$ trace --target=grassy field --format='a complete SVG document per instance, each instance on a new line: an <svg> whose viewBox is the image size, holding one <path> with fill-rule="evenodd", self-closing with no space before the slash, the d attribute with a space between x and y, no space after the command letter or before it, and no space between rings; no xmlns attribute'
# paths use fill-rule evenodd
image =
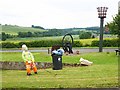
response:
<svg viewBox="0 0 120 90"><path fill-rule="evenodd" d="M116 56L114 52L110 52L110 54L105 53L107 52L101 53L97 52L99 53L86 53L78 55L63 55L62 59L63 57L63 63L78 63L80 58L82 57L91 61L96 62L94 63L99 64L103 62L104 61L108 61L113 63L117 63L115 62L111 62L114 60L116 60L117 62L118 57ZM9 53L5 52L1 54L0 54L2 58L1 60L0 58L0 60L5 61L14 61L18 62L23 61L21 55L21 53L19 52L13 52ZM40 53L36 52L38 53L33 53L34 57L36 62L52 62L52 58L50 54L47 54L47 51L46 53L44 52L38 52Z"/></svg>
<svg viewBox="0 0 120 90"><path fill-rule="evenodd" d="M65 67L61 70L52 70L51 68L47 69L49 72L43 69L38 70L38 75L33 74L31 77L26 76L26 71L24 70L3 70L2 73L2 87L5 88L113 88L118 87L118 56L116 56L114 52L111 52L108 54L104 52L105 53L88 53L77 55L64 55L63 58L63 63L79 63L79 59L82 57L89 60L93 62L93 64L92 66L80 67ZM22 61L21 54L22 53L2 53L2 61ZM50 55L46 53L33 53L33 54L35 57L36 62L52 62L52 59ZM52 73L49 73L50 72Z"/></svg>
<svg viewBox="0 0 120 90"><path fill-rule="evenodd" d="M23 27L10 25L4 26L6 25L2 25L2 31L9 34L16 35L17 35L18 32L29 32L27 31L34 32L40 32L41 30L41 32L46 30L39 29L28 27Z"/></svg>
<svg viewBox="0 0 120 90"><path fill-rule="evenodd" d="M34 37L22 38L14 38L8 39L5 41L2 42L15 42L28 41L33 41L46 40L57 40L61 39L62 41L63 36L52 36L54 37L50 36L52 37Z"/></svg>
<svg viewBox="0 0 120 90"><path fill-rule="evenodd" d="M84 67L66 67L61 70L56 71L51 69L47 69L48 71L52 73L49 73L45 70L44 69L38 70L38 74L36 75L33 74L32 76L26 76L26 71L16 70L3 70L2 73L2 88L113 88L118 87L118 83L117 68L115 65L92 65L94 66Z"/></svg>

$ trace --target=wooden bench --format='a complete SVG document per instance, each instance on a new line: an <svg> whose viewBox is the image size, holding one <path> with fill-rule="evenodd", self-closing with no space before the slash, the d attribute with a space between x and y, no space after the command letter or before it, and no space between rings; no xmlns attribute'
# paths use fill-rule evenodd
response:
<svg viewBox="0 0 120 90"><path fill-rule="evenodd" d="M118 52L119 56L120 54L120 49L119 50L115 50L116 52L116 56Z"/></svg>

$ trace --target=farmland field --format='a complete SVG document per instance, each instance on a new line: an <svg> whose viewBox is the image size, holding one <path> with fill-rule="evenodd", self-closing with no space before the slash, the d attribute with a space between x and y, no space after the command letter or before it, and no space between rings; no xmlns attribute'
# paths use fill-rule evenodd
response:
<svg viewBox="0 0 120 90"><path fill-rule="evenodd" d="M10 25L4 26L6 25L2 25L2 31L9 34L16 35L17 35L18 32L29 32L27 31L32 32L39 32L46 31L42 29L38 29L29 27L23 27Z"/></svg>

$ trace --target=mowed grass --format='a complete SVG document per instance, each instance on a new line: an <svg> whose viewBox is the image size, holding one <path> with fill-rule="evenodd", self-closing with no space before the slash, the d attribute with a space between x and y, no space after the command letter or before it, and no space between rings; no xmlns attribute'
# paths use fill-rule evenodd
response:
<svg viewBox="0 0 120 90"><path fill-rule="evenodd" d="M73 55L75 54L71 55L65 55L65 53L62 57L62 62L65 63L78 63L80 58L81 58L81 57L89 60L96 63L97 64L103 63L103 62L107 64L107 63L109 64L111 62L116 64L116 62L118 58L119 57L115 55L115 52L109 52L109 54L108 54L105 52L101 53L97 52L95 53L83 53L79 55ZM22 59L22 52L4 52L0 54L2 59L0 60L5 61L13 61L20 62L24 61ZM33 53L36 62L52 62L52 58L51 54L49 54L46 52L33 52L32 55Z"/></svg>
<svg viewBox="0 0 120 90"><path fill-rule="evenodd" d="M112 65L112 67L106 66L96 65L92 65L94 66L84 67L66 67L61 70L57 70L57 71L51 69L47 69L48 71L52 73L49 73L43 69L38 70L38 74L36 75L32 73L33 75L29 77L30 76L26 76L26 71L18 70L3 70L2 73L2 88L102 88L109 88L118 87L118 83L117 68L116 66Z"/></svg>
<svg viewBox="0 0 120 90"><path fill-rule="evenodd" d="M115 88L117 87L118 89L118 56L116 56L114 52L111 52L108 54L104 52L102 53L88 53L77 55L65 55L62 57L63 61L63 63L79 63L79 59L82 57L89 60L93 62L93 65L91 66L73 67L65 67L61 70L52 70L51 68L44 70L45 69L40 69L38 70L38 74L36 75L32 72L33 75L29 77L30 76L26 76L26 71L24 70L3 70L2 73L2 88ZM22 61L21 54L22 53L3 53L2 56L2 60L5 61L18 61L16 62ZM35 57L36 62L52 62L52 60L51 55L50 55L46 53L33 53L33 54ZM48 70L49 72L45 71ZM49 73L50 72L52 73Z"/></svg>

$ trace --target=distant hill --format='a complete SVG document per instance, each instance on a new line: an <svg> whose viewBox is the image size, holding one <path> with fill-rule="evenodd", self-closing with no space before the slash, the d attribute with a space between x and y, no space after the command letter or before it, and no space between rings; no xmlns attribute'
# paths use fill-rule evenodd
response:
<svg viewBox="0 0 120 90"><path fill-rule="evenodd" d="M13 25L2 25L2 32L4 32L10 34L17 35L18 32L40 32L47 31L47 30L35 28L29 27L24 27Z"/></svg>
<svg viewBox="0 0 120 90"><path fill-rule="evenodd" d="M47 31L51 32L49 31L53 30L52 34L53 34L57 31L54 30L58 30L60 33L60 29L62 33L65 33L63 35L66 33L71 33L72 32L73 33L74 31L74 34L78 34L80 30L81 32L81 30L84 31L82 30L93 31L97 31L95 32L99 31L99 27L93 27L79 28L73 28L59 29L44 29L45 28L41 29L41 27L35 26L33 28L33 24L32 27L25 27L14 25L9 25L5 24L7 25L1 25L2 27L2 32L4 32L8 34L17 35L19 31L20 32L43 32Z"/></svg>

